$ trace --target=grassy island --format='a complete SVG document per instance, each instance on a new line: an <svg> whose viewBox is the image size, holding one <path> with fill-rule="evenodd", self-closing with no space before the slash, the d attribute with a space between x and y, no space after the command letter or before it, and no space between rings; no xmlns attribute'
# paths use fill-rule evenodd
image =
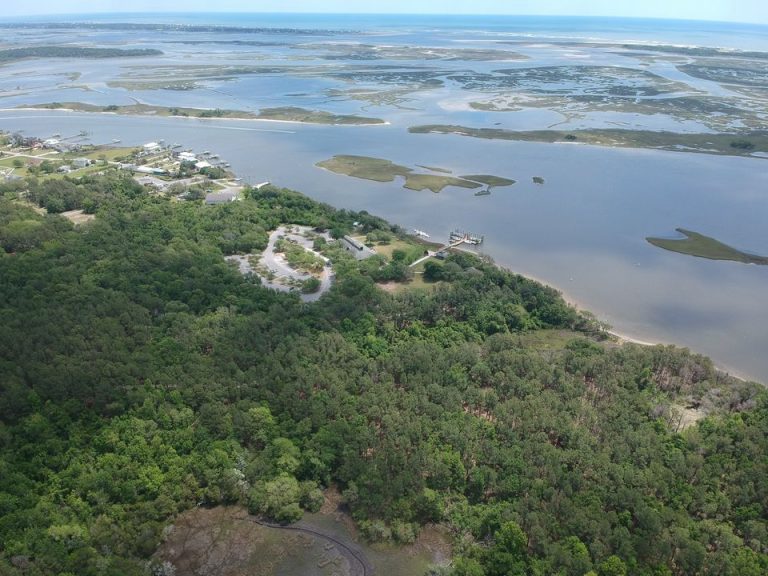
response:
<svg viewBox="0 0 768 576"><path fill-rule="evenodd" d="M285 106L287 107L264 108L260 110L259 114L255 116L258 119L263 119L320 124L351 125L360 125L385 124L386 122L380 118L364 117L354 115L334 114L324 111L314 110L310 110L298 107Z"/></svg>
<svg viewBox="0 0 768 576"><path fill-rule="evenodd" d="M660 131L613 129L595 129L570 131L544 130L521 131L493 128L478 128L455 125L413 125L408 132L420 134L453 134L478 138L551 143L579 143L602 146L656 149L683 152L692 152L723 155L761 157L754 153L768 154L768 131L726 134L695 133L691 134Z"/></svg>
<svg viewBox="0 0 768 576"><path fill-rule="evenodd" d="M678 232L686 237L681 239L671 239L652 237L645 238L649 243L663 249L687 255L715 260L724 260L761 265L768 265L768 257L750 254L727 245L713 238L682 228L676 228Z"/></svg>
<svg viewBox="0 0 768 576"><path fill-rule="evenodd" d="M443 168L433 168L422 165L415 166L428 170L432 173L417 173L411 168L393 163L388 160L363 156L349 155L337 155L330 159L317 163L318 167L326 169L336 173L379 182L393 182L398 175L405 178L404 188L420 191L427 189L437 193L450 186L473 189L483 186L494 187L508 186L514 184L515 180L492 175L471 175L458 177L450 176L451 171Z"/></svg>
<svg viewBox="0 0 768 576"><path fill-rule="evenodd" d="M38 58L85 58L94 59L155 56L163 55L162 51L155 49L137 49L103 48L71 46L38 46L34 47L14 48L0 50L0 63L6 63L25 59Z"/></svg>
<svg viewBox="0 0 768 576"><path fill-rule="evenodd" d="M240 119L245 120L267 120L334 125L366 125L387 124L383 119L351 115L334 114L324 111L307 109L296 107L287 107L265 108L256 113L248 111L225 109L205 109L182 107L170 107L142 104L101 106L80 102L54 102L50 103L20 106L20 108L29 108L71 110L80 112L175 117Z"/></svg>
<svg viewBox="0 0 768 576"><path fill-rule="evenodd" d="M516 183L516 181L511 179L490 175L462 175L461 178L484 184L491 188L496 187L503 187L510 186Z"/></svg>

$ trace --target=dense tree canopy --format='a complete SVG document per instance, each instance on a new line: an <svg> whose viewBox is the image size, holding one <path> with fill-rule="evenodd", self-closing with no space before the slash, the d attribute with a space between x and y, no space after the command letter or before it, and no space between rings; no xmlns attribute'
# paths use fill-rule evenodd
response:
<svg viewBox="0 0 768 576"><path fill-rule="evenodd" d="M456 535L455 575L559 574L564 575L765 574L768 570L768 394L758 385L739 382L716 372L708 359L671 347L618 346L593 340L594 321L567 306L555 291L471 256L455 255L428 268L434 289L385 293L375 285L385 267L378 263L357 263L330 244L322 248L333 259L339 281L317 304L304 305L296 295L271 292L224 261L223 255L264 249L269 231L286 222L348 232L357 221L364 233L397 234L397 229L368 214L338 211L291 191L268 188L249 192L247 200L214 207L149 195L126 178L111 174L76 181L30 182L28 198L54 213L76 206L96 213L96 220L76 228L58 215L40 215L15 199L19 187L6 187L0 203L0 574L140 574L175 514L196 505L242 502L252 511L287 523L320 506L323 488L335 483L367 537L411 541L423 523L446 522ZM684 419L698 407L711 413L694 425Z"/></svg>

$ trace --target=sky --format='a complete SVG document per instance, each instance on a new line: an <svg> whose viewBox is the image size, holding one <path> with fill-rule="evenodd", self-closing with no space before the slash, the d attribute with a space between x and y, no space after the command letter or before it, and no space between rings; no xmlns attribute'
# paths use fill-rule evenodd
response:
<svg viewBox="0 0 768 576"><path fill-rule="evenodd" d="M213 3L209 0L36 0L32 2L10 2L6 1L1 13L3 17L30 15L92 13L101 12L310 12L342 13L495 14L604 16L689 19L743 22L768 25L768 1L764 0L502 0L257 0L218 0Z"/></svg>

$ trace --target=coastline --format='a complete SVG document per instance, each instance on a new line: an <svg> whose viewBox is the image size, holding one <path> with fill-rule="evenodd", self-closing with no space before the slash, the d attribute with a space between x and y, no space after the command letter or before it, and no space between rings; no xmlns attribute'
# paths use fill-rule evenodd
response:
<svg viewBox="0 0 768 576"><path fill-rule="evenodd" d="M723 363L717 360L709 353L700 352L696 349L689 346L675 341L657 340L652 337L638 335L619 329L612 328L605 331L617 340L617 344L630 343L646 346L673 345L678 347L689 348L695 353L703 354L711 358L715 367L719 371L744 381L753 381L768 386L768 381L757 377L748 375L732 365ZM599 308L594 308L586 305L562 288L526 271L519 271L502 266L511 272L525 277L556 290L569 305L580 311L592 312L599 321L602 317ZM88 112L67 108L51 110L36 108L5 108L0 111L16 112L25 111L39 112L62 111L66 113L75 113L94 114L94 112ZM166 118L186 118L192 120L241 120L233 118L204 118L176 116L169 116ZM151 117L155 115L129 114L120 114L112 112L97 112L97 114L108 114L112 116L140 117L145 116ZM249 120L259 120L263 122L283 122L301 124L306 122L253 118ZM330 174L337 174L323 167L319 167Z"/></svg>
<svg viewBox="0 0 768 576"><path fill-rule="evenodd" d="M362 127L385 126L391 125L390 121L384 120L382 122L368 123L349 123L315 122L296 120L285 120L268 118L248 117L202 117L175 115L145 114L139 114L123 113L111 111L91 111L68 108L13 107L15 108L0 108L0 112L54 112L77 113L93 115L103 115L133 117L160 118L169 118L185 120L212 121L245 121L313 125L343 127Z"/></svg>
<svg viewBox="0 0 768 576"><path fill-rule="evenodd" d="M578 311L592 313L599 321L601 317L599 311L593 311L559 287L541 278L527 272L520 272L504 266L499 266L505 270L524 277L556 290L567 304L573 307ZM644 340L612 327L604 332L615 338L618 345L631 344L643 346L672 346L686 348L688 347L678 343L659 340ZM695 354L702 354L711 360L716 370L744 382L755 382L759 384L768 386L768 383L744 374L736 368L719 362L709 355L691 350Z"/></svg>

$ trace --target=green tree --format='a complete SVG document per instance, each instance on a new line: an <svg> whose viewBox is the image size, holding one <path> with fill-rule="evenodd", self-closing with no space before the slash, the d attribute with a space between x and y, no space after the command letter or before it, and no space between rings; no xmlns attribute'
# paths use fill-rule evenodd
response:
<svg viewBox="0 0 768 576"><path fill-rule="evenodd" d="M617 556L614 555L609 557L598 565L598 576L626 576L627 572L626 564Z"/></svg>
<svg viewBox="0 0 768 576"><path fill-rule="evenodd" d="M505 522L494 536L494 543L486 556L485 564L486 572L489 576L523 576L528 573L529 563L527 548L527 537L520 527L514 522Z"/></svg>

